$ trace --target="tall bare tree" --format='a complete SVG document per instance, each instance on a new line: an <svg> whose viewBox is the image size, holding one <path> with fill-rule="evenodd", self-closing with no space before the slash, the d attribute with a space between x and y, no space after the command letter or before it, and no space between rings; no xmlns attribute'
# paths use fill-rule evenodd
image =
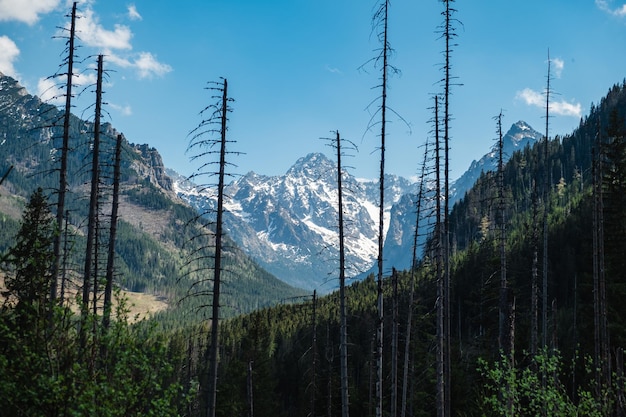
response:
<svg viewBox="0 0 626 417"><path fill-rule="evenodd" d="M233 153L226 150L228 113L231 111L228 103L233 100L228 97L228 84L227 79L223 79L221 83L211 83L207 89L219 93L213 98L217 99L217 103L207 106L201 113L204 118L196 128L191 131L191 138L187 149L196 152L191 160L217 154L219 159L217 172L208 171L211 162L203 162L197 172L191 178L206 175L217 176L217 202L214 238L214 259L212 271L212 313L210 321L210 338L207 350L207 356L209 361L208 372L202 380L204 398L206 402L206 409L201 411L208 417L215 417L216 411L219 354L219 320L222 273L223 231L224 193L226 170L226 153Z"/></svg>
<svg viewBox="0 0 626 417"><path fill-rule="evenodd" d="M345 288L345 269L346 271L345 258L344 221L343 212L342 158L341 141L339 131L336 131L336 138L337 164L338 208L339 244L339 260L340 264L339 269L340 295L340 357L341 379L341 393L342 417L349 417L349 412L348 368L347 363L348 356L347 347L347 320Z"/></svg>
<svg viewBox="0 0 626 417"><path fill-rule="evenodd" d="M545 92L546 101L545 110L545 118L546 120L544 141L544 173L542 195L543 193L543 246L542 269L542 346L545 350L547 346L548 320L548 225L549 199L550 177L549 150L549 130L550 108L551 82L551 61L548 51L548 61L547 80Z"/></svg>
<svg viewBox="0 0 626 417"><path fill-rule="evenodd" d="M123 137L121 134L117 136L115 152L115 156L113 180L113 190L110 225L108 251L106 271L106 279L104 297L102 325L105 330L109 328L112 306L112 296L114 272L115 250L115 246L117 231L117 227L119 200L119 195L121 171L121 150Z"/></svg>
<svg viewBox="0 0 626 417"><path fill-rule="evenodd" d="M509 344L510 340L509 308L507 275L506 264L506 209L504 183L504 148L502 128L502 119L503 115L502 110L496 118L498 139L497 142L498 167L497 176L497 185L499 220L499 230L500 234L499 238L500 254L500 282L499 305L499 331L498 335L499 347L505 357L509 357L512 348Z"/></svg>
<svg viewBox="0 0 626 417"><path fill-rule="evenodd" d="M381 46L377 51L378 53L372 60L375 66L380 69L381 73L379 86L381 90L380 103L368 126L368 130L376 124L380 123L380 160L379 183L379 208L378 231L377 278L377 308L378 312L376 334L376 388L375 392L376 402L376 417L382 417L383 403L383 341L384 319L383 290L383 279L384 267L383 263L384 229L384 195L385 185L384 181L385 173L385 151L387 131L387 113L388 109L387 98L388 80L390 73L399 72L389 62L389 58L392 51L388 38L388 30L389 0L382 0L379 4L372 19L373 29ZM380 114L380 122L372 121Z"/></svg>
<svg viewBox="0 0 626 417"><path fill-rule="evenodd" d="M87 319L89 305L92 274L95 281L97 278L93 272L95 268L93 259L94 249L97 245L97 225L100 172L99 160L100 148L100 136L102 93L103 61L103 55L99 55L97 61L97 71L96 98L94 122L94 134L92 152L91 183L86 248L83 275L82 300L81 309L81 346L84 347L86 332L85 326ZM94 293L94 305L97 294Z"/></svg>
<svg viewBox="0 0 626 417"><path fill-rule="evenodd" d="M378 244L377 267L377 302L378 316L377 339L377 348L376 352L377 364L376 401L376 417L382 417L383 403L383 337L384 317L383 294L383 272L384 220L384 197L385 157L387 98L388 64L389 45L388 40L388 17L389 1L386 0L382 2L377 14L379 15L378 19L382 22L382 49L381 104L380 162L379 183L379 201Z"/></svg>
<svg viewBox="0 0 626 417"><path fill-rule="evenodd" d="M450 125L451 117L450 106L451 87L455 78L451 73L452 66L451 61L451 54L456 44L454 40L457 36L454 23L460 23L454 16L457 10L450 5L456 0L442 0L445 7L442 13L444 21L441 27L441 35L445 42L443 71L444 75L442 80L443 88L443 117L444 164L443 171L444 175L443 198L444 202L442 238L443 254L443 276L444 280L442 298L444 319L443 324L444 351L443 355L444 363L444 392L442 416L449 417L451 405L451 376L450 335L451 331L450 314L451 293L450 270L449 204L450 188L449 173Z"/></svg>
<svg viewBox="0 0 626 417"><path fill-rule="evenodd" d="M424 184L425 180L426 164L428 156L428 143L426 141L423 161L421 169L419 190L417 195L416 208L416 219L412 250L412 260L410 274L410 284L409 297L405 337L403 375L401 414L402 417L406 417L408 387L409 381L409 364L412 327L413 310L415 287L415 276L417 269L417 255L422 203L424 192Z"/></svg>
<svg viewBox="0 0 626 417"><path fill-rule="evenodd" d="M65 209L65 199L67 187L67 163L69 148L69 138L72 92L72 83L75 49L76 14L77 2L73 2L71 14L70 32L68 37L67 60L65 103L63 127L63 135L61 153L61 160L56 218L57 227L59 231L63 230ZM53 248L54 256L54 260L52 270L52 281L50 291L50 296L51 302L55 302L57 297L57 290L59 273L61 262L61 253L63 234L59 232L55 237Z"/></svg>
<svg viewBox="0 0 626 417"><path fill-rule="evenodd" d="M434 108L435 112L435 173L435 213L436 217L435 224L435 257L437 289L437 320L436 331L437 341L436 364L436 403L437 417L444 417L447 409L446 396L446 366L445 362L446 354L445 319L445 300L444 257L444 250L443 246L444 234L442 221L441 194L441 171L439 119L439 97L435 95L435 104Z"/></svg>

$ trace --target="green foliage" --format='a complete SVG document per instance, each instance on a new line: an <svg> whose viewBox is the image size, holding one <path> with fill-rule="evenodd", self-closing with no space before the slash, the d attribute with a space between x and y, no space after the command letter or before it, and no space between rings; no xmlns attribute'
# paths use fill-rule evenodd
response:
<svg viewBox="0 0 626 417"><path fill-rule="evenodd" d="M131 201L146 208L154 210L167 210L173 207L174 205L173 201L156 188L148 179L144 179L139 186L126 190L124 194L128 196Z"/></svg>
<svg viewBox="0 0 626 417"><path fill-rule="evenodd" d="M490 364L483 359L479 359L479 370L484 379L482 403L484 416L500 416L513 417L522 415L535 416L545 415L557 417L574 417L578 416L599 417L609 415L609 409L604 399L612 394L605 392L598 396L590 388L578 387L575 398L568 394L562 380L566 372L565 366L558 352L551 353L545 350L533 358L530 365L526 367L516 367L511 365L511 360L502 356L500 360Z"/></svg>
<svg viewBox="0 0 626 417"><path fill-rule="evenodd" d="M181 395L181 387L174 378L174 362L168 357L167 341L152 328L130 324L124 301L118 303L116 318L111 328L103 334L99 331L99 317L91 315L85 322L76 318L70 309L50 302L49 295L51 282L50 271L55 222L50 213L43 191L39 188L33 195L25 210L21 226L14 245L2 259L7 291L2 293L5 299L0 309L0 391L2 395L2 415L18 416L77 416L88 415L111 416L173 416L185 401ZM78 342L78 328L82 324L90 329L88 341L83 345Z"/></svg>

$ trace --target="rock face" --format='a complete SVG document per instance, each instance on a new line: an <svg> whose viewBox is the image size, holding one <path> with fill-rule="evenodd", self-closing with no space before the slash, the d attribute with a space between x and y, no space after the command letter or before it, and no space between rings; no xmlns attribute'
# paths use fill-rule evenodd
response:
<svg viewBox="0 0 626 417"><path fill-rule="evenodd" d="M141 158L132 162L132 168L137 172L138 176L149 180L152 184L170 192L173 191L173 180L166 174L166 170L160 153L154 148L146 144L136 145L131 145L133 149Z"/></svg>

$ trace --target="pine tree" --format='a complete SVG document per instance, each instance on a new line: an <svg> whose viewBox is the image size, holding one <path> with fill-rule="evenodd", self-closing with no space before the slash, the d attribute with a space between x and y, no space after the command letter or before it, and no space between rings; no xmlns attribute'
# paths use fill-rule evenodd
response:
<svg viewBox="0 0 626 417"><path fill-rule="evenodd" d="M46 312L50 309L49 300L49 286L53 279L51 268L54 259L52 249L56 232L54 223L47 200L42 189L38 188L32 195L24 213L21 227L16 237L15 244L2 259L3 270L6 274L5 281L9 300L14 299L16 303L16 310L26 312L30 317L25 324L29 326L34 325L46 317Z"/></svg>

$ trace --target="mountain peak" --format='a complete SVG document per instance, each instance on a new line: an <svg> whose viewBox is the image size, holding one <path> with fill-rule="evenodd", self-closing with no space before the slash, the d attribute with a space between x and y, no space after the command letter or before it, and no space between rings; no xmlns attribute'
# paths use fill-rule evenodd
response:
<svg viewBox="0 0 626 417"><path fill-rule="evenodd" d="M543 135L535 130L526 122L520 120L512 125L508 132L503 136L505 150L504 150L509 156L516 150L526 146L526 144L541 140Z"/></svg>
<svg viewBox="0 0 626 417"><path fill-rule="evenodd" d="M329 172L333 172L332 169L336 169L332 161L322 153L316 152L317 153L312 153L300 158L291 166L287 172L287 175L304 175L308 177L312 175L318 176L321 174Z"/></svg>

